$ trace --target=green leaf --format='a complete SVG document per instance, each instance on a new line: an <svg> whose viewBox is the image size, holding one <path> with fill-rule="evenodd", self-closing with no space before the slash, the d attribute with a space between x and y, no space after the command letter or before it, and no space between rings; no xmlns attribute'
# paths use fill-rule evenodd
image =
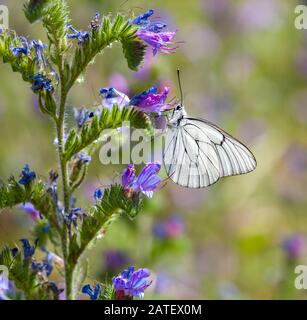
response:
<svg viewBox="0 0 307 320"><path fill-rule="evenodd" d="M91 33L89 40L76 48L73 57L69 70L66 70L67 85L67 89L70 88L84 71L89 64L95 57L98 54L105 48L115 42L118 41L122 43L124 55L128 63L129 68L136 71L144 57L146 47L139 39L136 35L137 27L130 25L130 24L128 19L121 15L117 15L113 20L108 16L104 16L100 28Z"/></svg>
<svg viewBox="0 0 307 320"><path fill-rule="evenodd" d="M101 237L112 223L121 215L125 213L131 218L134 218L140 210L142 206L142 201L138 194L137 196L131 198L126 195L121 185L114 185L105 190L102 200L96 204L84 218L82 224L81 223L79 234L74 234L70 243L70 253L69 260L73 265L78 262L78 260L85 250L90 247L93 242Z"/></svg>
<svg viewBox="0 0 307 320"><path fill-rule="evenodd" d="M26 17L30 23L32 23L43 17L45 10L53 1L51 0L28 0L24 5L24 10L23 8Z"/></svg>
<svg viewBox="0 0 307 320"><path fill-rule="evenodd" d="M48 38L51 44L51 57L54 63L58 63L59 55L63 54L67 49L67 25L70 21L69 16L69 12L66 0L51 0L49 5L44 8L42 15L42 19L43 25L46 29ZM52 54L52 49L54 49L54 54Z"/></svg>
<svg viewBox="0 0 307 320"><path fill-rule="evenodd" d="M78 153L99 138L103 130L108 129L116 129L122 126L123 121L129 121L132 128L140 129L151 130L151 123L148 117L142 112L135 109L131 107L122 108L122 109L115 105L110 112L110 110L106 108L103 108L100 116L95 116L91 122L87 123L82 127L80 132L78 133L73 129L70 130L68 137L65 144L65 152L64 154L67 161L71 159L73 155Z"/></svg>
<svg viewBox="0 0 307 320"><path fill-rule="evenodd" d="M33 182L29 185L26 188L18 183L13 176L8 179L8 184L6 185L2 182L0 182L0 209L11 207L27 202L31 202L35 208L35 209L39 211L43 217L47 219L51 224L57 228L59 228L58 223L56 217L54 213L56 209L52 199L51 195L48 191L47 187L44 182L40 180Z"/></svg>
<svg viewBox="0 0 307 320"><path fill-rule="evenodd" d="M38 271L34 271L31 267L32 259L24 259L24 258L20 250L13 256L12 250L7 246L2 249L0 253L0 265L3 265L7 267L9 272L9 279L13 282L16 287L22 291L26 299L31 300L48 300L57 298L54 294L54 292L51 292L49 284L52 284L39 275Z"/></svg>

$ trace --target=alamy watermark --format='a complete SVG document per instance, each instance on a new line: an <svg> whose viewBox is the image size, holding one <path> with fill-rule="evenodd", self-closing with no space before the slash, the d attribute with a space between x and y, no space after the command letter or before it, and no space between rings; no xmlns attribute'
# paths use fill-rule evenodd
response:
<svg viewBox="0 0 307 320"><path fill-rule="evenodd" d="M212 150L210 148L210 144L200 137L194 132L195 136L182 134L176 129L167 129L169 130L156 129L149 135L146 130L132 128L129 121L122 122L122 127L117 129L107 129L102 132L100 140L102 143L99 154L100 161L103 165L114 164L120 164L127 165L131 163L140 164L150 162L163 162L166 167L172 172L186 164L190 166L189 175L199 175L198 166L212 166L215 158L211 159ZM206 157L202 157L201 164L199 164L199 158L201 154L209 155Z"/></svg>
<svg viewBox="0 0 307 320"><path fill-rule="evenodd" d="M7 6L3 5L0 4L0 29L8 29L9 27L9 11Z"/></svg>
<svg viewBox="0 0 307 320"><path fill-rule="evenodd" d="M305 289L307 289L307 266L305 265L300 265L296 266L294 271L296 275L297 273L298 275L295 279L294 285L296 289L300 290Z"/></svg>

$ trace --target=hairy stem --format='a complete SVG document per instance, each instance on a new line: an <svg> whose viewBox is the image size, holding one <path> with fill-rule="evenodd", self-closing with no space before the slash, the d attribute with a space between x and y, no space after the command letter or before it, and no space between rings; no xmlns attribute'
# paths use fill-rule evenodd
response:
<svg viewBox="0 0 307 320"><path fill-rule="evenodd" d="M62 181L62 187L64 207L64 214L68 214L70 209L70 190L68 178L68 173L67 162L64 156L65 132L65 108L67 96L67 91L65 87L64 79L63 64L63 60L61 56L59 58L59 70L61 85L61 96L58 114L56 123L58 143L58 150L61 173ZM68 300L73 300L72 285L72 273L73 271L69 265L68 259L69 255L69 240L67 226L64 221L62 228L61 237L61 242L63 254L63 258L65 266L65 276L66 298Z"/></svg>

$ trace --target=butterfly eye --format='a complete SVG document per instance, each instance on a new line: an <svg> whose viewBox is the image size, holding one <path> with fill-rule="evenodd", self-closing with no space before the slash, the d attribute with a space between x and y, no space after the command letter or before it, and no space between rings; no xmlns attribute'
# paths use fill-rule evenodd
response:
<svg viewBox="0 0 307 320"><path fill-rule="evenodd" d="M176 108L177 111L180 111L182 109L181 105L178 105Z"/></svg>

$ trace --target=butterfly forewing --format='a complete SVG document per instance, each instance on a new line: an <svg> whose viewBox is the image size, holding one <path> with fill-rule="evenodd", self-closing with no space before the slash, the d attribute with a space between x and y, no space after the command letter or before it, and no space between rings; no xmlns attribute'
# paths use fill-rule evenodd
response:
<svg viewBox="0 0 307 320"><path fill-rule="evenodd" d="M199 188L208 186L214 183L221 177L241 174L249 172L255 169L256 165L255 158L248 148L231 136L210 122L199 119L191 118L184 118L178 126L172 126L165 136L164 154L163 155L165 167L168 175L174 182L180 185L191 188Z"/></svg>

